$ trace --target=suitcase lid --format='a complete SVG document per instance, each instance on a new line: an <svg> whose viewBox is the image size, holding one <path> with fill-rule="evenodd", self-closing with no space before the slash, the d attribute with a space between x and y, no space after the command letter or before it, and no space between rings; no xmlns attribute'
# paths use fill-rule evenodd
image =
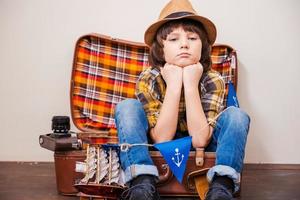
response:
<svg viewBox="0 0 300 200"><path fill-rule="evenodd" d="M114 108L117 103L126 98L135 98L135 84L141 72L149 66L148 59L149 49L145 44L136 42L112 38L108 36L97 34L89 34L79 38L76 44L74 55L71 83L70 97L72 118L75 125L79 130L86 132L97 132L101 133L106 132L107 136L117 138L117 133L114 121ZM230 46L221 44L217 44L212 47L212 68L220 73L227 84L231 80L235 86L237 85L237 59L235 50Z"/></svg>

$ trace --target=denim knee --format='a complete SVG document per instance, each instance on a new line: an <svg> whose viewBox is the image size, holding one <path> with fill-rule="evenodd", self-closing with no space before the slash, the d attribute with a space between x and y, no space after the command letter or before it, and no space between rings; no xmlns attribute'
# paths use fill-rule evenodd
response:
<svg viewBox="0 0 300 200"><path fill-rule="evenodd" d="M128 115L130 112L130 114L134 113L138 113L140 111L138 110L143 110L143 106L142 105L138 100L134 99L125 99L118 103L115 108L115 112L116 118L118 114Z"/></svg>
<svg viewBox="0 0 300 200"><path fill-rule="evenodd" d="M224 121L223 120L227 121L224 123L234 124L245 130L246 133L248 133L249 126L250 122L250 118L248 114L244 111L239 108L233 106L231 106L226 109L226 111L225 109L221 116L223 118L220 120Z"/></svg>
<svg viewBox="0 0 300 200"><path fill-rule="evenodd" d="M129 130L137 128L137 125L139 128L143 127L145 132L148 130L148 123L146 115L142 105L138 100L134 99L126 99L118 103L115 109L115 120L117 128L121 127Z"/></svg>
<svg viewBox="0 0 300 200"><path fill-rule="evenodd" d="M141 129L146 133L148 129L148 123L146 115L142 105L138 100L134 99L126 99L120 102L119 102L115 108L115 121L118 131L119 138L122 137L122 133L124 134L128 134L128 132L136 132L136 130L141 130Z"/></svg>

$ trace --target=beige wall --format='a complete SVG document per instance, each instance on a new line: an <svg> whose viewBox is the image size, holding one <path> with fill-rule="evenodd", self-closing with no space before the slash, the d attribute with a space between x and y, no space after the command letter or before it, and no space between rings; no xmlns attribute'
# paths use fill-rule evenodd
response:
<svg viewBox="0 0 300 200"><path fill-rule="evenodd" d="M107 1L95 0L26 0L0 0L0 66L1 70L0 79L0 122L1 126L0 151L0 161L53 161L53 153L39 147L38 135L50 132L50 123L52 115L70 115L69 102L69 85L72 63L73 51L76 40L82 35L92 32L100 33L119 38L137 41L143 41L143 33L147 26L156 19L161 8L168 1L164 0L131 0L123 1L111 0ZM250 163L300 163L300 135L297 128L300 118L300 110L298 104L300 100L300 68L299 64L300 46L300 11L300 1L294 0L251 0L246 1L236 0L192 0L194 7L202 14L213 20L218 28L218 35L217 42L229 44L237 49L240 67L239 72L239 83L238 94L241 107L249 113L252 119L251 130L249 134L245 162Z"/></svg>

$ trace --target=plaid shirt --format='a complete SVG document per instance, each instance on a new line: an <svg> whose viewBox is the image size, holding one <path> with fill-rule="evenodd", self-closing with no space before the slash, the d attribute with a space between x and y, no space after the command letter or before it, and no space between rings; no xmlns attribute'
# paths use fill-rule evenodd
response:
<svg viewBox="0 0 300 200"><path fill-rule="evenodd" d="M136 85L136 95L140 102L142 103L147 116L150 128L155 127L160 111L164 98L166 91L166 85L159 70L155 68L149 68L144 71L140 75ZM225 84L223 79L219 73L215 71L211 70L206 73L202 75L199 86L199 91L203 109L206 116L208 122L212 122L212 126L215 127L215 123L213 121L214 117L223 109L223 103L225 91ZM179 106L179 110L177 130L180 131L187 131L186 110L185 106L184 93L182 89L182 91Z"/></svg>

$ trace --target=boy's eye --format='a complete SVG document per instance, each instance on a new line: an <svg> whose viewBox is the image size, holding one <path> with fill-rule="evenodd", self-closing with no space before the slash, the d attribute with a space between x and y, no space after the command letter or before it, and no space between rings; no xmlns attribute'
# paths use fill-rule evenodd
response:
<svg viewBox="0 0 300 200"><path fill-rule="evenodd" d="M197 40L199 38L197 37L189 37L189 40Z"/></svg>
<svg viewBox="0 0 300 200"><path fill-rule="evenodd" d="M167 40L169 41L176 41L178 39L176 37L172 37Z"/></svg>

